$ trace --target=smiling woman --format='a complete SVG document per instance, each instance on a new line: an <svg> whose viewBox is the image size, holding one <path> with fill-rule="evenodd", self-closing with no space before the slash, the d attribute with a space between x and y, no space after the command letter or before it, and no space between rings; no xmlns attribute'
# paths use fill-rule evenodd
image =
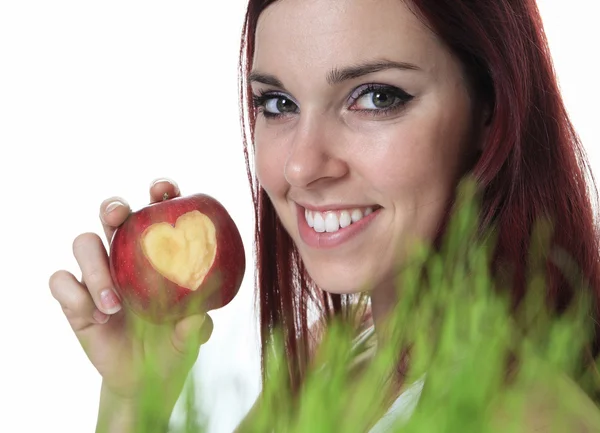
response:
<svg viewBox="0 0 600 433"><path fill-rule="evenodd" d="M348 319L359 332L355 342L358 360L377 352L389 336L384 325L391 311L406 300L396 286L398 271L415 246L423 242L438 248L446 231L460 181L468 175L475 179L483 204L476 219L482 234L491 229L497 242L490 270L517 308L527 296L530 240L539 219L548 218L556 229L551 238L552 252L570 256L581 273L568 280L550 254L542 266L548 274L543 300L557 313L564 313L582 286L593 303L588 321L595 332L587 343L581 370L592 367L599 345L600 244L591 204L595 190L584 153L562 101L535 0L249 0L243 32L240 63L242 118L245 135L244 149L256 212L256 263L264 384L270 383L266 368L271 338L281 329L285 343L286 373L292 396L299 394L324 333L332 318ZM151 410L153 427L163 431L201 344L211 335L210 317L200 314L169 324L157 339L131 334L108 270L106 252L99 237L84 233L74 241L74 252L83 275L81 283L67 272L56 272L49 281L87 355L103 377L98 431L135 432L138 399L147 392L135 360L152 360L161 398L159 409ZM419 399L423 382L403 383L411 359L401 356L390 401L391 411L409 415ZM101 217L108 241L131 213L125 200L114 198L102 202ZM538 388L531 392L535 402L531 431L539 431L554 406L552 398L540 401ZM569 431L600 425L592 392L579 395L575 405L593 409ZM152 202L180 196L178 186L162 180L151 187ZM370 298L369 308L353 322L349 313L365 293ZM380 432L396 413L384 417L372 432Z"/></svg>
<svg viewBox="0 0 600 433"><path fill-rule="evenodd" d="M415 243L424 240L437 245L443 235L459 179L471 173L477 180L483 200L480 218L482 228L495 227L498 242L493 264L494 276L510 284L513 303L516 307L526 294L527 252L535 221L546 216L558 228L551 243L571 255L583 273L580 282L589 281L596 311L599 287L598 236L593 217L590 194L595 192L585 156L561 98L535 0L499 1L495 2L368 0L313 1L250 1L244 33L241 63L248 163L255 162L255 172L249 171L256 205L258 274L263 347L275 328L284 328L292 389L300 388L312 346L309 309L314 300L322 317L343 316L356 293L369 291L374 328L398 301L393 283L397 267ZM556 312L564 311L579 286L571 284L549 259L546 301ZM595 355L599 349L596 336L587 349Z"/></svg>
<svg viewBox="0 0 600 433"><path fill-rule="evenodd" d="M310 276L320 288L330 293L354 293L371 285L374 308L390 304L393 288L394 266L414 240L433 237L459 178L477 151L485 119L483 111L477 112L459 62L421 23L402 1L387 1L374 8L370 2L346 2L344 14L326 2L313 2L309 8L302 3L281 1L270 6L258 20L251 78L257 117L254 127L256 174L286 231L291 237ZM309 38L297 38L303 33L315 36ZM347 227L340 228L340 218ZM284 57L283 52L295 53Z"/></svg>

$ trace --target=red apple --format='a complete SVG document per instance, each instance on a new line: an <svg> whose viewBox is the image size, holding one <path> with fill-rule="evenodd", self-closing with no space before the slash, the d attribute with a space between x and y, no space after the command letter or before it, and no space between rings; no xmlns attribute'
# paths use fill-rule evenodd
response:
<svg viewBox="0 0 600 433"><path fill-rule="evenodd" d="M217 309L227 305L238 293L245 271L245 252L238 228L225 208L216 199L204 194L196 194L185 197L180 197L152 204L130 214L124 223L116 230L111 243L109 258L111 275L115 284L115 288L125 307L151 322L158 323L177 320L191 314Z"/></svg>

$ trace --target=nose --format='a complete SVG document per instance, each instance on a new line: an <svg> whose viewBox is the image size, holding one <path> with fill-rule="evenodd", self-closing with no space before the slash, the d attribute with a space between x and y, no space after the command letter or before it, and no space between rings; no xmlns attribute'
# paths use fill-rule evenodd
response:
<svg viewBox="0 0 600 433"><path fill-rule="evenodd" d="M339 138L340 134L336 134L334 128L328 127L322 122L314 121L301 123L298 127L293 137L284 170L285 177L290 186L301 187L307 187L319 181L332 180L344 177L348 173L349 169Z"/></svg>

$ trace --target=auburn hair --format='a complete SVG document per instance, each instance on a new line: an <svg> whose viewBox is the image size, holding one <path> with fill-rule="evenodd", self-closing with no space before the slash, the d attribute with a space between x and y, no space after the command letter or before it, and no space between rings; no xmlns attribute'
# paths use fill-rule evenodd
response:
<svg viewBox="0 0 600 433"><path fill-rule="evenodd" d="M578 265L583 283L593 291L593 317L597 318L600 281L598 229L595 224L593 206L598 198L593 176L582 145L570 119L561 96L542 20L535 0L411 0L406 3L426 26L439 37L460 61L477 97L491 109L486 139L479 156L470 170L481 190L481 226L494 226L497 239L494 269L510 269L512 297L516 306L525 294L529 244L534 224L539 218L550 217L554 225L552 244L568 253ZM242 33L239 67L244 151L255 210L256 297L261 331L262 374L265 381L265 343L275 328L283 330L291 387L294 392L301 385L309 357L309 307L316 304L324 318L344 314L352 300L350 295L329 294L316 287L307 274L294 243L280 222L272 204L253 172L252 156L255 115L248 77L252 67L255 31L260 14L278 0L249 0ZM566 307L578 286L568 282L558 267L548 263L547 301L559 312ZM598 320L595 320L591 354L595 356L598 349Z"/></svg>

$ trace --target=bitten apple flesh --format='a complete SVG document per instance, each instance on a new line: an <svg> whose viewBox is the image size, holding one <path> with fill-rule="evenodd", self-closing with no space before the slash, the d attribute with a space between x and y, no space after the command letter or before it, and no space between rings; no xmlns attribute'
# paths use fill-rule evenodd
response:
<svg viewBox="0 0 600 433"><path fill-rule="evenodd" d="M109 259L111 274L118 294L127 308L150 321L156 323L178 320L188 315L220 308L228 304L238 292L245 272L245 252L238 228L222 204L204 193L189 196L176 198L152 204L132 213L114 234L111 244Z"/></svg>

